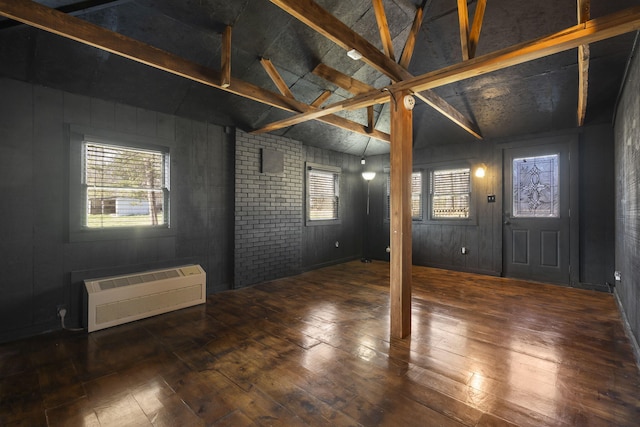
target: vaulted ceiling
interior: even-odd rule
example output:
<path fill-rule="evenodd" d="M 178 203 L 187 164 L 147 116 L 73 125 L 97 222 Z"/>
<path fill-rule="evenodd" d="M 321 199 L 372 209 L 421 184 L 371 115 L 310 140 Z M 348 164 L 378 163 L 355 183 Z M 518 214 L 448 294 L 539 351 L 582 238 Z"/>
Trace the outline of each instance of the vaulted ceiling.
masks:
<path fill-rule="evenodd" d="M 258 88 L 277 94 L 276 101 L 300 112 L 335 104 L 371 90 L 381 90 L 396 81 L 450 67 L 474 57 L 474 52 L 462 47 L 477 41 L 476 58 L 578 25 L 578 4 L 590 10 L 586 19 L 597 19 L 639 4 L 639 0 L 542 0 L 538 1 L 476 0 L 466 1 L 467 13 L 458 13 L 465 0 L 322 0 L 310 1 L 228 0 L 44 0 L 36 2 L 181 58 L 219 79 L 225 58 L 230 64 L 230 90 L 240 81 L 246 90 Z M 145 65 L 133 60 L 4 17 L 0 19 L 0 75 L 72 92 L 251 131 L 292 116 L 293 112 Z M 430 93 L 467 121 L 484 138 L 499 138 L 579 126 L 579 98 L 586 102 L 584 124 L 610 122 L 636 33 L 629 32 L 590 44 L 585 67 L 588 84 L 579 82 L 578 50 L 574 48 L 542 58 L 435 87 Z M 311 145 L 356 155 L 388 153 L 390 145 L 379 136 L 389 133 L 389 102 L 366 108 L 339 111 L 321 121 L 313 120 L 272 131 Z M 477 136 L 418 98 L 413 116 L 415 148 L 454 142 L 478 141 Z M 385 65 L 393 57 L 397 63 L 406 47 L 415 22 L 420 24 L 410 61 L 395 78 L 366 60 L 382 53 Z M 340 22 L 306 11 L 312 22 L 304 22 L 283 4 L 318 5 Z M 347 48 L 359 44 L 342 26 L 366 41 L 377 52 L 364 51 L 365 59 L 354 60 L 347 56 Z M 474 16 L 483 16 L 480 27 L 474 25 Z M 313 106 L 309 106 L 322 95 L 329 98 Z M 12 0 L 0 1 L 0 15 L 5 5 Z M 390 43 L 383 43 L 388 28 Z M 69 25 L 59 20 L 62 29 Z M 399 67 L 394 62 L 387 69 Z"/>

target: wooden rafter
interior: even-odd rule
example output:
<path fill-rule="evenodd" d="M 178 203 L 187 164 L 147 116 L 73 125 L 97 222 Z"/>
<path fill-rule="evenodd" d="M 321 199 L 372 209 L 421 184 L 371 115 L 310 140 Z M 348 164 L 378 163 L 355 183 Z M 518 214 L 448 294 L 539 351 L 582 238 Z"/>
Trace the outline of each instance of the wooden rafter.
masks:
<path fill-rule="evenodd" d="M 316 109 L 302 103 L 235 78 L 227 88 L 221 86 L 221 73 L 217 70 L 200 65 L 170 53 L 80 19 L 55 10 L 29 0 L 0 0 L 0 15 L 23 23 L 76 41 L 169 73 L 249 99 L 284 110 L 292 112 L 308 112 Z M 367 132 L 367 126 L 333 115 L 320 119 L 325 123 L 384 141 L 389 142 L 390 135 L 376 130 L 372 133 Z"/>
<path fill-rule="evenodd" d="M 474 58 L 475 56 L 483 21 L 485 9 L 486 9 L 486 0 L 478 0 L 474 14 L 473 23 L 469 35 L 469 41 L 468 45 L 469 49 L 469 58 Z"/>
<path fill-rule="evenodd" d="M 355 96 L 351 99 L 332 104 L 318 111 L 296 116 L 270 124 L 256 132 L 268 132 L 344 110 L 356 109 L 389 101 L 389 91 L 396 92 L 403 90 L 417 92 L 438 87 L 531 61 L 575 48 L 581 45 L 593 43 L 640 29 L 640 6 L 634 6 L 603 17 L 597 18 L 538 39 L 522 43 L 488 54 L 393 84 L 387 88 Z"/>
<path fill-rule="evenodd" d="M 231 43 L 232 27 L 227 25 L 223 32 L 222 37 L 221 69 L 221 87 L 226 88 L 230 86 L 231 82 Z"/>
<path fill-rule="evenodd" d="M 469 60 L 469 24 L 468 11 L 467 0 L 457 0 L 458 8 L 459 28 L 460 34 L 460 38 L 462 53 L 462 60 Z"/>
<path fill-rule="evenodd" d="M 372 105 L 367 107 L 367 128 L 369 131 L 373 131 L 375 127 L 374 116 L 374 109 Z"/>
<path fill-rule="evenodd" d="M 332 95 L 332 92 L 328 90 L 324 90 L 310 105 L 311 107 L 318 108 Z"/>
<path fill-rule="evenodd" d="M 467 60 L 475 57 L 475 55 L 478 43 L 486 7 L 486 0 L 478 0 L 474 15 L 472 26 L 469 28 L 469 15 L 467 3 L 467 0 L 458 0 L 458 11 L 460 32 L 460 36 L 462 52 L 462 59 Z"/>
<path fill-rule="evenodd" d="M 588 95 L 588 81 L 590 58 L 590 47 L 587 43 L 582 45 L 578 46 L 578 66 L 579 80 L 578 99 L 577 118 L 578 126 L 582 127 L 585 121 Z M 578 24 L 582 24 L 589 20 L 590 16 L 590 0 L 577 0 L 577 6 Z"/>
<path fill-rule="evenodd" d="M 355 95 L 369 92 L 376 89 L 369 85 L 351 77 L 322 63 L 320 63 L 313 71 L 314 74 L 322 78 Z M 373 131 L 375 127 L 374 116 L 374 109 L 372 105 L 367 107 L 367 129 Z"/>
<path fill-rule="evenodd" d="M 369 85 L 351 77 L 320 62 L 312 72 L 313 74 L 322 78 L 351 93 L 357 95 L 375 90 L 375 88 Z"/>
<path fill-rule="evenodd" d="M 267 73 L 282 95 L 286 96 L 288 98 L 295 99 L 293 94 L 284 80 L 276 68 L 273 64 L 271 60 L 264 58 L 260 58 L 261 64 Z"/>
<path fill-rule="evenodd" d="M 386 16 L 382 0 L 372 0 L 373 7 L 382 43 L 383 49 L 387 57 L 394 61 L 395 61 L 395 57 L 394 52 L 392 41 Z"/>
<path fill-rule="evenodd" d="M 355 49 L 363 55 L 362 60 L 369 65 L 396 81 L 408 79 L 413 77 L 404 67 L 389 58 L 369 42 L 338 19 L 311 0 L 269 0 L 274 4 L 346 50 Z M 480 137 L 480 132 L 477 126 L 433 91 L 428 90 L 421 94 L 421 99 L 428 99 L 430 105 L 440 105 L 439 112 L 447 112 L 446 116 L 455 123 L 465 129 L 473 129 L 473 136 Z M 460 117 L 464 119 L 462 123 L 458 121 Z"/>
<path fill-rule="evenodd" d="M 423 0 L 422 4 L 417 8 L 413 23 L 410 32 L 406 41 L 399 63 L 403 68 L 408 68 L 415 48 L 416 39 L 421 27 L 423 19 L 424 14 L 427 7 L 431 0 Z"/>

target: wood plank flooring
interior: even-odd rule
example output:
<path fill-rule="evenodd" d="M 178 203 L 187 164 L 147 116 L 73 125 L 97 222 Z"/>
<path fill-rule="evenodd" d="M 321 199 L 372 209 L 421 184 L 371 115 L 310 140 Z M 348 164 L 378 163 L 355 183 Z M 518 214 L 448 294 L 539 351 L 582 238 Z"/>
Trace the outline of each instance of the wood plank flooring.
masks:
<path fill-rule="evenodd" d="M 246 426 L 353 425 L 378 426 L 638 426 L 640 421 L 640 375 L 614 300 L 609 294 L 419 267 L 413 268 L 412 335 L 404 340 L 389 340 L 389 265 L 380 261 L 369 264 L 351 262 L 243 289 L 209 296 L 207 304 L 90 334 L 59 332 L 0 346 L 0 425 L 51 426 Z"/>

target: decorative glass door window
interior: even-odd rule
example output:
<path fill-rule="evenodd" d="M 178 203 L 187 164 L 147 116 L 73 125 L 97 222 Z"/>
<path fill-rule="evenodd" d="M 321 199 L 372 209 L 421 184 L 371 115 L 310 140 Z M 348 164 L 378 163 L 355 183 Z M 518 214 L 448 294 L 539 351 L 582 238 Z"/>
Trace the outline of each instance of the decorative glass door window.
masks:
<path fill-rule="evenodd" d="M 559 154 L 513 159 L 513 216 L 524 218 L 559 218 L 560 214 L 559 175 Z"/>

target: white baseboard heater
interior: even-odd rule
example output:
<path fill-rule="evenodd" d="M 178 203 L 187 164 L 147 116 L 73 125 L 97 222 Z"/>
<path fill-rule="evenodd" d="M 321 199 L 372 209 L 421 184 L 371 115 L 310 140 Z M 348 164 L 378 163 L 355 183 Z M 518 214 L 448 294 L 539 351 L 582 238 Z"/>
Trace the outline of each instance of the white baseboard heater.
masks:
<path fill-rule="evenodd" d="M 88 332 L 94 331 L 191 306 L 204 303 L 206 299 L 206 274 L 200 265 L 188 265 L 168 269 L 156 270 L 126 275 L 84 280 L 88 298 L 87 311 L 87 324 Z"/>

